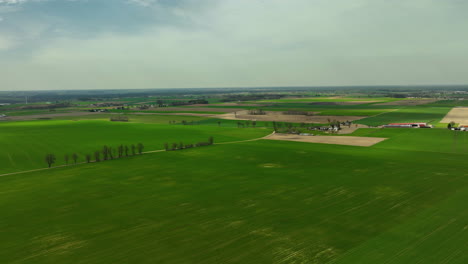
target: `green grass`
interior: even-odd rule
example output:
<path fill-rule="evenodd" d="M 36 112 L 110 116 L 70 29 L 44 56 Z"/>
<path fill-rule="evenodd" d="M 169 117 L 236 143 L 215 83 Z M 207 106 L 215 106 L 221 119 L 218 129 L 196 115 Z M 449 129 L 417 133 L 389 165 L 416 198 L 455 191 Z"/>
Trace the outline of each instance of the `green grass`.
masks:
<path fill-rule="evenodd" d="M 377 126 L 392 123 L 419 122 L 437 123 L 452 109 L 448 107 L 407 107 L 398 110 L 359 120 L 360 121 L 356 121 L 361 124 L 373 126 Z"/>
<path fill-rule="evenodd" d="M 466 263 L 468 257 L 463 253 L 467 246 L 466 226 L 468 215 L 465 209 L 467 195 L 468 175 L 464 172 L 467 155 L 446 153 L 443 157 L 438 152 L 405 150 L 385 147 L 382 143 L 369 148 L 261 140 L 257 142 L 223 145 L 181 151 L 157 153 L 100 163 L 88 164 L 0 178 L 0 186 L 2 217 L 0 221 L 0 263 L 327 263 L 336 260 L 340 263 L 416 263 L 420 259 L 427 263 L 439 264 L 444 259 L 453 260 L 447 263 Z"/>
<path fill-rule="evenodd" d="M 151 123 L 136 123 L 114 122 L 97 120 L 79 121 L 52 121 L 41 121 L 0 123 L 0 144 L 2 148 L 0 154 L 0 173 L 4 173 L 45 167 L 44 156 L 48 153 L 54 153 L 57 158 L 57 165 L 64 164 L 64 154 L 78 153 L 82 161 L 85 154 L 93 154 L 95 150 L 100 150 L 104 144 L 116 147 L 121 144 L 131 145 L 141 142 L 146 146 L 146 150 L 153 150 L 162 149 L 164 143 L 182 142 L 186 144 L 195 143 L 202 141 L 207 141 L 208 137 L 213 136 L 217 142 L 234 141 L 261 137 L 270 133 L 270 130 L 261 128 L 237 129 L 213 126 L 181 125 L 166 125 Z"/>

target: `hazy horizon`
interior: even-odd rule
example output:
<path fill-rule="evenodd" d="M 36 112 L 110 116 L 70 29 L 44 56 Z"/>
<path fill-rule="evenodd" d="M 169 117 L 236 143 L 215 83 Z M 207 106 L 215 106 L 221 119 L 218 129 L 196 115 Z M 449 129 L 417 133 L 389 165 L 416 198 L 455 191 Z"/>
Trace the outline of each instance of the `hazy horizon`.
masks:
<path fill-rule="evenodd" d="M 31 90 L 110 90 L 133 89 L 281 87 L 366 86 L 468 85 L 468 36 L 465 32 L 468 25 L 468 2 L 457 0 L 403 0 L 387 1 L 365 0 L 269 0 L 90 0 L 0 0 L 0 91 Z"/>

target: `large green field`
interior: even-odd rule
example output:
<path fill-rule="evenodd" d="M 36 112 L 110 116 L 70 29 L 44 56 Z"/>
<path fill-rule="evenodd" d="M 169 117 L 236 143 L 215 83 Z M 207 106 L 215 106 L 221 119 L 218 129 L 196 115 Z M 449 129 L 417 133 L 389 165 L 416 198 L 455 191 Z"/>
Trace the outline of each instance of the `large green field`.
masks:
<path fill-rule="evenodd" d="M 64 154 L 78 153 L 79 160 L 84 161 L 85 154 L 92 154 L 106 145 L 116 148 L 120 144 L 128 145 L 140 143 L 145 144 L 145 151 L 163 149 L 164 143 L 178 143 L 191 144 L 208 140 L 209 136 L 213 136 L 216 142 L 236 141 L 262 137 L 272 132 L 264 128 L 236 130 L 227 127 L 190 125 L 183 125 L 179 124 L 173 125 L 153 123 L 155 118 L 141 117 L 149 123 L 133 123 L 111 122 L 107 120 L 83 120 L 79 121 L 61 120 L 0 123 L 0 142 L 1 146 L 0 157 L 0 174 L 5 173 L 46 167 L 44 158 L 47 153 L 55 154 L 57 161 L 56 165 L 64 164 Z M 163 117 L 164 122 L 182 119 L 179 117 Z M 188 121 L 194 120 L 188 117 Z"/>
<path fill-rule="evenodd" d="M 468 196 L 468 175 L 466 168 L 468 145 L 465 134 L 442 129 L 359 129 L 354 135 L 390 138 L 372 147 L 358 147 L 263 140 L 224 144 L 178 151 L 152 153 L 103 162 L 78 165 L 0 177 L 0 263 L 318 263 L 378 263 L 401 264 L 426 263 L 430 264 L 449 263 L 460 264 L 468 262 L 468 214 L 465 207 Z M 0 173 L 45 167 L 43 155 L 48 152 L 54 152 L 62 163 L 63 153 L 90 153 L 104 145 L 145 143 L 147 150 L 161 149 L 164 142 L 180 142 L 193 143 L 214 136 L 216 144 L 260 138 L 270 133 L 268 128 L 252 128 L 238 129 L 233 122 L 225 122 L 219 127 L 216 120 L 196 119 L 200 126 L 168 125 L 168 117 L 144 117 L 141 122 L 115 123 L 104 120 L 61 120 L 0 123 Z"/>

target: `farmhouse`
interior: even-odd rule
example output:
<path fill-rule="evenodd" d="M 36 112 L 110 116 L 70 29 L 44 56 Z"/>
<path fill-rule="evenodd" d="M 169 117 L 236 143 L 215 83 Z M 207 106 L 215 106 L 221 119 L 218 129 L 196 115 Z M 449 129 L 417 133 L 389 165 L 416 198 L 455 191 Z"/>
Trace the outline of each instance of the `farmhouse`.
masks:
<path fill-rule="evenodd" d="M 433 126 L 426 123 L 389 123 L 391 124 L 383 125 L 384 128 L 432 128 Z"/>

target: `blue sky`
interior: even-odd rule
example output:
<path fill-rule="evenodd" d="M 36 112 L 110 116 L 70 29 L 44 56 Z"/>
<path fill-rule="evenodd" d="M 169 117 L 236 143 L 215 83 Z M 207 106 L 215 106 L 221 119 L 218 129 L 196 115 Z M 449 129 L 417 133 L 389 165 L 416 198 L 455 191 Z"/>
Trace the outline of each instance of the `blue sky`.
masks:
<path fill-rule="evenodd" d="M 196 87 L 363 85 L 468 84 L 468 36 L 465 32 L 468 27 L 468 1 L 462 0 L 220 0 L 0 0 L 0 90 L 165 88 Z"/>

